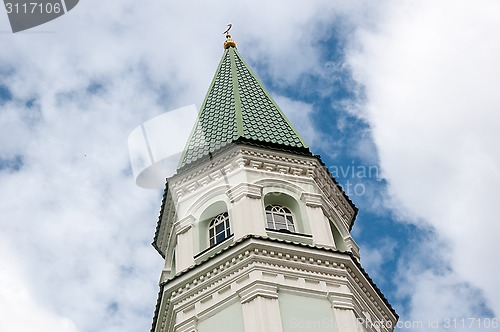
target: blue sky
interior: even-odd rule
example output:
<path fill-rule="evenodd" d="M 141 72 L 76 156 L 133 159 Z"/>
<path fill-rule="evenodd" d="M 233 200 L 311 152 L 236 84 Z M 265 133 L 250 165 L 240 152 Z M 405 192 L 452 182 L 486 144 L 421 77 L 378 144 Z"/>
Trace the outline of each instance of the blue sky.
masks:
<path fill-rule="evenodd" d="M 309 144 L 346 188 L 351 185 L 351 198 L 361 210 L 352 232 L 361 249 L 361 262 L 400 315 L 401 322 L 494 317 L 500 310 L 500 264 L 496 256 L 500 229 L 496 209 L 500 179 L 500 113 L 500 43 L 495 33 L 500 30 L 500 5 L 495 1 L 340 1 L 276 2 L 255 1 L 230 4 L 222 1 L 185 2 L 122 1 L 116 4 L 85 0 L 63 17 L 23 33 L 11 34 L 6 14 L 0 14 L 0 37 L 5 48 L 0 55 L 0 297 L 0 331 L 130 331 L 149 330 L 163 261 L 150 245 L 161 201 L 161 192 L 135 187 L 127 149 L 127 135 L 141 123 L 165 112 L 193 103 L 200 106 L 223 52 L 223 29 L 231 21 L 238 49 Z M 481 330 L 477 325 L 450 330 Z M 405 330 L 432 331 L 425 327 Z"/>

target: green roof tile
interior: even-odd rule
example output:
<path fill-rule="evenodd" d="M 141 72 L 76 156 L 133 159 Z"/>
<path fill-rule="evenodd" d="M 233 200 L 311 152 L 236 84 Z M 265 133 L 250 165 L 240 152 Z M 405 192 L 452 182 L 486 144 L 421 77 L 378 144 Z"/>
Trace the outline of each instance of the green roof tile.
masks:
<path fill-rule="evenodd" d="M 235 47 L 230 47 L 224 50 L 223 56 L 204 101 L 197 120 L 179 163 L 179 169 L 205 157 L 228 144 L 241 139 L 258 143 L 268 143 L 286 148 L 308 148 L 286 117 L 242 58 Z"/>

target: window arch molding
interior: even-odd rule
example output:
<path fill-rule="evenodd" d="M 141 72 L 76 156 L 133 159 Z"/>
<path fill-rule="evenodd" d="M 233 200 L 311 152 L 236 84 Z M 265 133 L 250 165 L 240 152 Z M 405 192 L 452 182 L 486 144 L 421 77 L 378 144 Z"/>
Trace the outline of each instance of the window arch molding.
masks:
<path fill-rule="evenodd" d="M 214 202 L 221 201 L 225 202 L 226 192 L 230 187 L 227 185 L 221 185 L 210 190 L 206 192 L 193 202 L 186 211 L 186 214 L 192 214 L 195 218 L 199 219 Z"/>
<path fill-rule="evenodd" d="M 304 191 L 304 189 L 292 182 L 283 179 L 275 178 L 267 178 L 261 179 L 254 183 L 263 187 L 263 195 L 272 192 L 280 192 L 288 195 L 293 197 L 297 200 L 299 199 Z"/>

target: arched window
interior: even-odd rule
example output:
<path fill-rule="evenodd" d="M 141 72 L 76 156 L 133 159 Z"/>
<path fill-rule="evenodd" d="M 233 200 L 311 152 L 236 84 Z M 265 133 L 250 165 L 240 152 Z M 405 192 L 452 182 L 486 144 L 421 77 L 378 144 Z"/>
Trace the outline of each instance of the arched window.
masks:
<path fill-rule="evenodd" d="M 225 213 L 220 214 L 213 218 L 209 225 L 209 239 L 210 247 L 221 242 L 225 239 L 231 235 L 230 229 L 229 216 L 227 212 L 223 212 Z"/>
<path fill-rule="evenodd" d="M 289 209 L 285 207 L 278 205 L 268 205 L 266 208 L 267 227 L 276 230 L 286 230 L 290 232 L 295 232 L 295 227 L 294 222 L 293 215 Z"/>

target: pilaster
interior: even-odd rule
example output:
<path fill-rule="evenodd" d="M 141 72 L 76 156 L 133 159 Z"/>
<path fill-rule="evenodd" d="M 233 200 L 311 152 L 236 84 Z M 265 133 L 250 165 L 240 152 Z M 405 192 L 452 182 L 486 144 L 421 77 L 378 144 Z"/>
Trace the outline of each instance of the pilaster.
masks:
<path fill-rule="evenodd" d="M 337 323 L 338 331 L 345 332 L 363 332 L 362 327 L 356 317 L 354 311 L 355 306 L 351 294 L 330 294 L 328 298 L 332 304 L 332 306 L 335 315 L 335 319 Z"/>
<path fill-rule="evenodd" d="M 257 235 L 266 236 L 264 219 L 265 215 L 263 209 L 261 201 L 262 197 L 262 186 L 248 183 L 240 183 L 227 191 L 226 193 L 230 201 L 233 220 L 241 221 L 233 224 L 233 231 L 235 240 L 243 237 L 249 234 L 253 234 Z"/>
<path fill-rule="evenodd" d="M 277 287 L 257 283 L 240 293 L 244 319 L 245 331 L 274 332 L 283 332 L 280 311 L 278 300 L 278 296 Z"/>
<path fill-rule="evenodd" d="M 197 332 L 197 320 L 194 316 L 192 319 L 188 321 L 183 323 L 182 325 L 178 326 L 175 328 L 175 332 Z"/>
<path fill-rule="evenodd" d="M 323 199 L 321 194 L 309 193 L 302 193 L 301 200 L 305 203 L 306 207 L 306 211 L 308 218 L 310 227 L 312 232 L 314 244 L 335 248 L 335 244 L 332 233 L 329 227 L 329 222 L 324 213 L 322 208 L 323 206 Z"/>
<path fill-rule="evenodd" d="M 176 267 L 177 271 L 181 271 L 193 265 L 194 264 L 193 233 L 193 225 L 194 219 L 192 216 L 188 216 L 180 220 L 175 224 L 174 228 L 177 234 L 177 239 L 178 247 L 183 249 L 176 252 Z"/>

